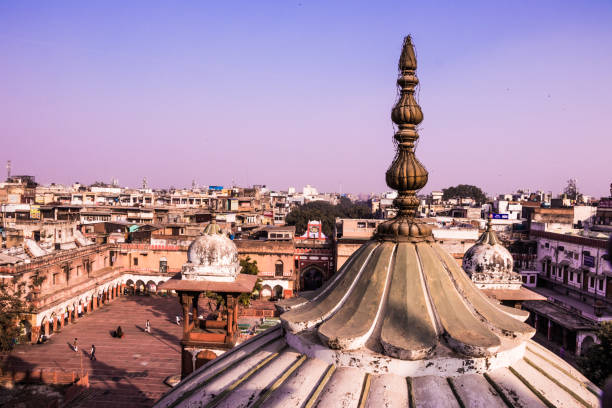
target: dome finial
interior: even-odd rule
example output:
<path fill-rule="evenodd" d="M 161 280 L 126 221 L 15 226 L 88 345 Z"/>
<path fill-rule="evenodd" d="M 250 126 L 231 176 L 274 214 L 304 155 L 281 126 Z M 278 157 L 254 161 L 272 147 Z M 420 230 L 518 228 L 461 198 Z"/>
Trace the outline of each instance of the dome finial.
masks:
<path fill-rule="evenodd" d="M 378 239 L 395 240 L 415 240 L 432 239 L 431 228 L 424 223 L 415 220 L 416 213 L 419 202 L 415 194 L 426 185 L 428 178 L 428 172 L 415 156 L 415 143 L 419 138 L 417 126 L 423 119 L 422 111 L 415 98 L 414 93 L 419 81 L 416 75 L 417 62 L 414 47 L 410 36 L 405 36 L 403 46 L 398 65 L 398 75 L 397 84 L 400 91 L 400 96 L 391 113 L 392 121 L 398 126 L 394 137 L 398 144 L 396 156 L 386 174 L 386 182 L 389 187 L 398 191 L 398 197 L 394 200 L 394 204 L 397 208 L 398 212 L 395 218 L 380 225 L 377 231 Z"/>
<path fill-rule="evenodd" d="M 214 211 L 211 211 L 211 220 L 209 224 L 205 227 L 202 234 L 205 235 L 210 235 L 221 234 L 223 233 L 220 226 L 216 223 L 216 219 Z"/>

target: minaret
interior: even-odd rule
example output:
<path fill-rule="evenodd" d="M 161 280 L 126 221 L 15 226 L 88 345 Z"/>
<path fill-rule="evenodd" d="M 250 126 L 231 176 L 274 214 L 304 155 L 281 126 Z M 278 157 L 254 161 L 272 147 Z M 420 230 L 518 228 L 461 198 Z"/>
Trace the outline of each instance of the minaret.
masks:
<path fill-rule="evenodd" d="M 7 180 L 10 179 L 11 175 L 11 161 L 9 160 L 8 159 L 6 167 L 7 169 Z"/>
<path fill-rule="evenodd" d="M 377 231 L 377 238 L 398 241 L 433 240 L 431 229 L 428 225 L 415 219 L 419 202 L 415 194 L 426 185 L 428 178 L 428 172 L 415 156 L 415 144 L 419 137 L 418 132 L 418 125 L 423 121 L 423 113 L 414 96 L 415 90 L 419 82 L 416 73 L 417 64 L 414 48 L 410 36 L 405 36 L 404 43 L 398 66 L 399 73 L 397 83 L 400 92 L 400 96 L 391 113 L 391 119 L 398 126 L 394 137 L 397 142 L 397 150 L 395 158 L 386 173 L 386 182 L 389 187 L 398 191 L 398 197 L 393 201 L 398 210 L 396 217 L 380 225 Z"/>

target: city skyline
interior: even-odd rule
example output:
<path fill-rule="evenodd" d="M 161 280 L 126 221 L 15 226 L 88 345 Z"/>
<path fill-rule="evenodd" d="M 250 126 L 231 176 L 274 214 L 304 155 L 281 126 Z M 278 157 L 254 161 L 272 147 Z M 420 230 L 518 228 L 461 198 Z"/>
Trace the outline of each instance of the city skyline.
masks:
<path fill-rule="evenodd" d="M 231 11 L 219 5 L 171 6 L 155 3 L 127 5 L 119 15 L 111 5 L 49 5 L 35 8 L 12 1 L 0 5 L 0 51 L 5 57 L 0 73 L 6 80 L 0 87 L 0 108 L 6 115 L 0 123 L 3 146 L 0 161 L 13 160 L 13 174 L 33 174 L 42 184 L 120 180 L 120 184 L 138 187 L 145 176 L 152 187 L 191 186 L 191 182 L 240 185 L 265 184 L 274 189 L 311 184 L 321 190 L 360 193 L 388 191 L 382 176 L 391 160 L 392 124 L 388 114 L 394 94 L 395 64 L 390 64 L 401 45 L 395 40 L 408 30 L 419 47 L 419 74 L 423 95 L 419 100 L 424 112 L 418 156 L 430 172 L 430 181 L 423 193 L 458 184 L 473 184 L 492 194 L 523 188 L 560 192 L 569 178 L 577 178 L 580 191 L 596 197 L 608 195 L 611 141 L 607 131 L 612 123 L 607 115 L 612 82 L 606 71 L 612 60 L 610 19 L 612 6 L 601 2 L 587 5 L 555 2 L 493 6 L 483 3 L 447 7 L 398 4 L 342 6 L 303 1 L 295 4 L 243 5 Z M 407 11 L 416 17 L 408 28 L 389 23 Z"/>

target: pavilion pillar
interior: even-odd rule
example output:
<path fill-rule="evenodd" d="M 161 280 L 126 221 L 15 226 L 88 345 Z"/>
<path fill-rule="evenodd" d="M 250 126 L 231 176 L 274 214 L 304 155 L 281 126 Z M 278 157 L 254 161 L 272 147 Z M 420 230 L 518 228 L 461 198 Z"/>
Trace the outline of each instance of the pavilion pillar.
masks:
<path fill-rule="evenodd" d="M 59 320 L 59 328 L 60 330 L 64 328 L 65 324 L 65 311 L 61 316 Z"/>
<path fill-rule="evenodd" d="M 549 318 L 548 320 L 548 324 L 547 339 L 548 341 L 552 341 L 552 322 Z"/>
<path fill-rule="evenodd" d="M 190 297 L 188 294 L 182 293 L 181 296 L 181 300 L 183 308 L 183 336 L 185 340 L 186 338 L 187 340 L 190 329 L 190 321 L 189 317 L 190 303 Z"/>
<path fill-rule="evenodd" d="M 534 327 L 537 333 L 539 326 L 539 320 L 538 315 L 536 312 L 534 315 Z"/>
<path fill-rule="evenodd" d="M 92 297 L 92 311 L 95 311 L 97 309 L 98 305 L 98 297 L 96 296 L 94 297 Z"/>
<path fill-rule="evenodd" d="M 228 339 L 232 340 L 233 334 L 233 320 L 235 304 L 235 300 L 233 296 L 229 295 L 228 295 L 226 299 L 227 311 L 227 329 Z"/>
<path fill-rule="evenodd" d="M 568 331 L 566 328 L 562 328 L 563 337 L 562 342 L 564 349 L 567 350 L 568 348 Z"/>
<path fill-rule="evenodd" d="M 31 329 L 31 334 L 30 343 L 32 344 L 36 344 L 40 336 L 41 326 L 33 326 Z"/>
<path fill-rule="evenodd" d="M 198 318 L 199 314 L 198 310 L 199 306 L 198 305 L 200 293 L 196 293 L 193 297 L 192 312 L 193 314 L 192 319 L 194 326 L 199 324 L 199 320 Z"/>
<path fill-rule="evenodd" d="M 44 333 L 47 337 L 50 333 L 49 332 L 49 320 L 47 319 L 45 320 L 44 329 Z"/>
<path fill-rule="evenodd" d="M 73 321 L 71 322 L 75 323 L 78 319 L 79 318 L 78 313 L 79 313 L 78 308 L 80 306 L 76 306 L 73 311 Z"/>

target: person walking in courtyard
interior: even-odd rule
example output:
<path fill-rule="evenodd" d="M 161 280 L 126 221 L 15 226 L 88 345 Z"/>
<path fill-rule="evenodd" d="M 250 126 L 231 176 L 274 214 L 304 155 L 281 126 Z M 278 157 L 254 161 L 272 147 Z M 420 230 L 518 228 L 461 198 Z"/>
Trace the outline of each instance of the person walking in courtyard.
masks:
<path fill-rule="evenodd" d="M 180 326 L 181 317 L 178 315 L 176 315 L 176 324 Z"/>
<path fill-rule="evenodd" d="M 78 352 L 78 343 L 77 338 L 75 338 L 73 344 L 73 348 L 74 352 Z"/>
<path fill-rule="evenodd" d="M 90 352 L 90 360 L 96 360 L 95 353 L 96 349 L 94 344 L 92 344 Z"/>
<path fill-rule="evenodd" d="M 145 332 L 149 333 L 150 335 L 151 331 L 150 322 L 147 318 L 145 326 Z"/>

